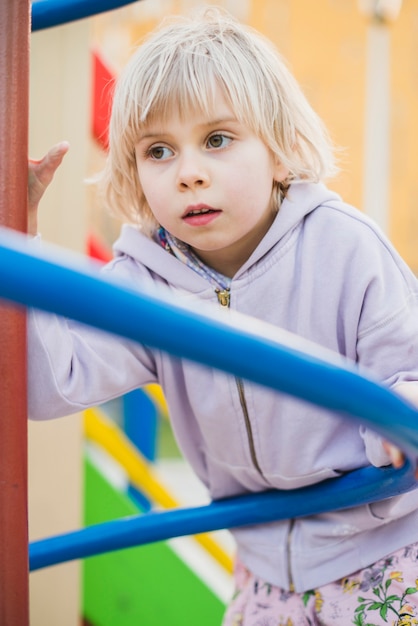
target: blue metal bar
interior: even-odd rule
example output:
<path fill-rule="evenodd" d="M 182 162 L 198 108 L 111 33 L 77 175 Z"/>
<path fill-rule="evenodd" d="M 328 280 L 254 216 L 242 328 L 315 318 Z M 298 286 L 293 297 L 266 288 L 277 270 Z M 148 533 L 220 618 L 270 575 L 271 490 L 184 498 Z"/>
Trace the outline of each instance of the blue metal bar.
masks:
<path fill-rule="evenodd" d="M 31 543 L 29 554 L 31 571 L 63 562 L 180 536 L 191 535 L 226 528 L 231 528 L 311 515 L 331 510 L 338 510 L 399 494 L 415 487 L 414 470 L 408 462 L 401 470 L 391 468 L 379 469 L 370 467 L 354 471 L 339 478 L 331 479 L 315 485 L 291 491 L 270 491 L 220 500 L 205 506 L 139 515 L 94 525 L 78 531 L 37 541 Z"/>
<path fill-rule="evenodd" d="M 0 296 L 14 302 L 63 315 L 185 358 L 200 362 L 292 395 L 366 423 L 399 445 L 411 459 L 401 470 L 364 468 L 338 478 L 293 491 L 254 494 L 217 502 L 205 507 L 155 514 L 115 521 L 34 543 L 31 547 L 31 567 L 35 569 L 63 561 L 176 536 L 257 523 L 345 508 L 398 494 L 416 487 L 414 471 L 418 448 L 417 411 L 389 390 L 361 375 L 354 369 L 305 354 L 299 349 L 280 344 L 266 336 L 262 337 L 203 315 L 195 310 L 182 308 L 178 303 L 154 293 L 141 293 L 104 275 L 86 258 L 60 254 L 52 249 L 35 250 L 23 236 L 6 229 L 0 229 Z"/>
<path fill-rule="evenodd" d="M 140 0 L 33 0 L 32 5 L 32 32 L 43 29 L 64 24 L 70 22 L 122 7 Z"/>
<path fill-rule="evenodd" d="M 414 460 L 418 451 L 418 411 L 399 397 L 373 380 L 360 375 L 353 366 L 334 363 L 302 353 L 302 339 L 295 338 L 299 349 L 280 344 L 271 338 L 233 327 L 227 323 L 202 314 L 201 309 L 184 308 L 176 301 L 162 298 L 161 294 L 140 292 L 99 272 L 97 267 L 81 256 L 58 253 L 57 249 L 44 246 L 42 250 L 29 245 L 24 236 L 6 229 L 0 229 L 0 297 L 25 305 L 54 312 L 184 358 L 196 361 L 300 398 L 317 405 L 340 413 L 347 418 L 356 418 L 367 424 L 397 444 Z"/>

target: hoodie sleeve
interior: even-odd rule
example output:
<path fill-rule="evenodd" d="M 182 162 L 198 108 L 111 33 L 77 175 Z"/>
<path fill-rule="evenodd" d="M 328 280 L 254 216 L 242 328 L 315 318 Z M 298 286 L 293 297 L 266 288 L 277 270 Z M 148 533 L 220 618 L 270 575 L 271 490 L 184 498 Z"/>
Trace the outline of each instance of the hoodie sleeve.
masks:
<path fill-rule="evenodd" d="M 390 458 L 383 446 L 383 440 L 380 435 L 362 426 L 360 428 L 360 434 L 364 441 L 366 456 L 371 464 L 376 467 L 382 467 L 390 465 Z"/>
<path fill-rule="evenodd" d="M 401 258 L 388 242 L 382 239 L 373 246 L 373 257 L 369 257 L 369 267 L 372 274 L 366 287 L 358 330 L 357 351 L 359 366 L 372 373 L 382 383 L 418 407 L 418 281 Z M 367 457 L 372 464 L 379 467 L 390 464 L 390 459 L 383 447 L 383 441 L 380 436 L 366 428 L 361 428 L 360 433 L 364 441 Z M 392 417 L 396 422 L 396 414 Z"/>
<path fill-rule="evenodd" d="M 364 427 L 360 427 L 360 433 L 364 441 L 366 453 L 367 457 L 372 465 L 379 467 L 388 466 L 391 462 L 389 456 L 383 446 L 383 440 L 381 436 L 370 430 Z M 393 390 L 416 407 L 418 407 L 418 382 L 411 381 L 406 383 L 401 383 L 393 388 Z"/>
<path fill-rule="evenodd" d="M 382 325 L 376 327 L 373 332 L 366 333 L 360 337 L 358 345 L 361 366 L 372 372 L 380 382 L 410 400 L 410 392 L 417 394 L 418 382 L 418 310 L 416 296 L 405 297 L 404 306 L 394 312 L 392 317 L 388 317 Z M 383 441 L 380 436 L 366 428 L 361 428 L 360 433 L 364 441 L 366 453 L 369 460 L 374 466 L 380 467 L 390 465 L 390 459 L 383 447 Z M 396 422 L 396 414 L 392 419 Z"/>
<path fill-rule="evenodd" d="M 133 389 L 156 380 L 154 355 L 143 346 L 81 324 L 77 324 L 56 316 L 33 310 L 28 310 L 28 408 L 29 418 L 37 420 L 50 419 L 67 415 L 104 402 L 128 392 Z"/>
<path fill-rule="evenodd" d="M 122 395 L 136 388 L 157 381 L 156 352 L 140 344 L 80 323 L 34 309 L 28 309 L 27 316 L 28 376 L 28 414 L 30 419 L 39 420 L 51 419 L 71 414 L 102 403 Z M 126 256 L 119 256 L 102 268 L 103 273 L 111 274 L 125 283 L 136 285 L 148 281 L 151 285 L 151 280 L 145 269 L 131 258 Z M 33 245 L 39 246 L 41 242 L 39 237 L 33 239 Z"/>

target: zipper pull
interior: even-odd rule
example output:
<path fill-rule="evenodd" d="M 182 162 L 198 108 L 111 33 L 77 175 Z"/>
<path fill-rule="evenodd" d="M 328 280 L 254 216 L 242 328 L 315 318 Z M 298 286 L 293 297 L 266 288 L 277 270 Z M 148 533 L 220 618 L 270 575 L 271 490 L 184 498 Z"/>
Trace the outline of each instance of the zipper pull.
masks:
<path fill-rule="evenodd" d="M 230 303 L 230 290 L 231 289 L 227 288 L 222 290 L 218 289 L 214 289 L 217 295 L 218 301 L 222 307 L 229 307 Z"/>

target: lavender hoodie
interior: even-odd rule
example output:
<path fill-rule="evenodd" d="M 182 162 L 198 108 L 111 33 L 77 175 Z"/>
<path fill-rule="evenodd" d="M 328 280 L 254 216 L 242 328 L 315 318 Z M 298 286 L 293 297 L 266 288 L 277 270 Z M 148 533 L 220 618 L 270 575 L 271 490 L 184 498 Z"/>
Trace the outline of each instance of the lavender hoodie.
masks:
<path fill-rule="evenodd" d="M 162 386 L 169 405 L 173 428 L 181 449 L 214 499 L 273 488 L 290 489 L 311 484 L 369 464 L 382 465 L 389 463 L 378 437 L 355 423 L 292 398 L 247 382 L 242 386 L 231 376 L 57 317 L 33 311 L 29 316 L 29 411 L 31 419 L 50 419 L 99 404 L 147 383 L 158 381 Z M 418 282 L 397 253 L 373 223 L 322 184 L 293 184 L 269 232 L 232 280 L 230 308 L 283 328 L 352 360 L 391 388 L 402 382 L 418 381 Z M 301 592 L 332 581 L 368 565 L 400 547 L 418 541 L 418 489 L 409 494 L 348 510 L 234 530 L 240 558 L 255 574 L 276 585 Z M 207 281 L 132 226 L 125 226 L 115 246 L 115 258 L 104 270 L 143 289 L 155 284 L 167 287 L 177 299 L 217 302 L 215 290 Z"/>

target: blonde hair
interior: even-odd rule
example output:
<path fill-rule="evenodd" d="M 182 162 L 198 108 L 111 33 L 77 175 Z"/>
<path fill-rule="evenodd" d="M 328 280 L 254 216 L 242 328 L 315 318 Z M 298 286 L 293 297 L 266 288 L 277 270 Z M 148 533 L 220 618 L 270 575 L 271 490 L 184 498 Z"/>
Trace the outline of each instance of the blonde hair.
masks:
<path fill-rule="evenodd" d="M 172 18 L 149 36 L 131 58 L 116 84 L 109 130 L 109 152 L 105 168 L 100 180 L 104 201 L 114 214 L 139 225 L 150 236 L 157 225 L 143 194 L 137 173 L 134 147 L 137 142 L 141 129 L 152 119 L 165 119 L 174 111 L 186 117 L 191 110 L 209 113 L 214 103 L 216 88 L 221 88 L 225 98 L 240 122 L 244 123 L 259 136 L 290 172 L 288 179 L 280 185 L 276 184 L 277 209 L 290 183 L 300 180 L 316 182 L 333 175 L 337 172 L 333 147 L 325 127 L 304 96 L 301 89 L 277 51 L 269 41 L 251 28 L 240 23 L 225 12 L 216 8 L 208 8 L 194 17 L 182 17 Z"/>

